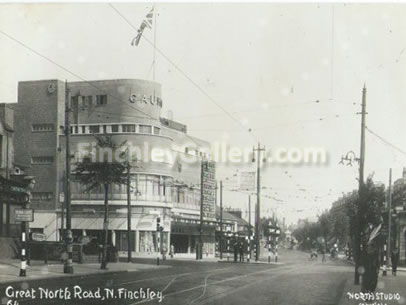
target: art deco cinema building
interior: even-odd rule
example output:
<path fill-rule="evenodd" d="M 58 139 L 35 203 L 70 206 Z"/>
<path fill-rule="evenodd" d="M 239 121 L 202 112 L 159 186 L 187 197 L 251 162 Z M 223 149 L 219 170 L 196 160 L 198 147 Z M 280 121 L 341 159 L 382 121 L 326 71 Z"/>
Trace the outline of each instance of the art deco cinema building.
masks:
<path fill-rule="evenodd" d="M 143 158 L 133 159 L 131 169 L 131 235 L 127 235 L 127 185 L 111 185 L 109 195 L 109 240 L 121 251 L 127 250 L 127 239 L 130 238 L 132 251 L 151 253 L 156 251 L 156 219 L 160 218 L 163 229 L 163 241 L 166 249 L 173 245 L 176 253 L 193 253 L 199 237 L 200 193 L 200 162 L 185 162 L 179 155 L 187 156 L 208 157 L 209 143 L 188 135 L 186 126 L 169 119 L 161 117 L 162 106 L 161 85 L 151 81 L 131 79 L 68 82 L 71 97 L 70 110 L 71 135 L 70 140 L 72 167 L 80 152 L 96 143 L 94 135 L 110 135 L 116 144 L 126 141 L 135 151 L 150 152 L 157 148 L 162 150 L 173 157 L 150 160 Z M 34 222 L 30 224 L 31 231 L 44 233 L 48 240 L 59 240 L 61 232 L 62 210 L 64 200 L 65 162 L 65 138 L 64 134 L 66 83 L 58 80 L 19 81 L 18 90 L 18 103 L 15 107 L 15 149 L 17 163 L 25 165 L 27 174 L 35 176 L 36 184 L 35 189 L 32 193 L 32 201 L 35 212 Z M 85 186 L 80 184 L 73 174 L 71 186 L 72 226 L 75 241 L 85 235 L 91 237 L 93 241 L 100 240 L 103 228 L 104 202 L 104 194 L 102 188 L 87 193 Z M 204 222 L 204 252 L 213 255 L 215 250 L 214 240 L 215 222 Z"/>

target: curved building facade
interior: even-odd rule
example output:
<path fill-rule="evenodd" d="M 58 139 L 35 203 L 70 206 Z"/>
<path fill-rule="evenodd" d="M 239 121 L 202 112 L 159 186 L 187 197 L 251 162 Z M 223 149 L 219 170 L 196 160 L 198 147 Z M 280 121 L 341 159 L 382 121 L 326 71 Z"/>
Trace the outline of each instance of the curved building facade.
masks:
<path fill-rule="evenodd" d="M 71 100 L 69 113 L 71 126 L 70 146 L 72 170 L 76 161 L 84 157 L 96 158 L 101 155 L 96 144 L 96 136 L 109 136 L 115 144 L 125 143 L 123 147 L 127 152 L 126 157 L 130 160 L 131 232 L 128 237 L 127 224 L 127 185 L 111 185 L 109 189 L 109 239 L 120 251 L 126 251 L 128 238 L 133 252 L 154 253 L 157 249 L 157 219 L 163 228 L 163 248 L 168 251 L 172 247 L 176 253 L 194 253 L 199 233 L 200 203 L 200 158 L 207 156 L 209 149 L 209 143 L 187 135 L 186 126 L 161 117 L 162 101 L 160 83 L 143 80 L 121 79 L 86 82 L 70 82 L 68 86 Z M 35 175 L 39 187 L 33 193 L 33 204 L 36 211 L 35 221 L 31 225 L 32 230 L 45 233 L 52 240 L 59 240 L 62 228 L 65 179 L 65 138 L 64 131 L 65 109 L 65 83 L 57 80 L 19 82 L 18 116 L 20 140 L 16 144 L 16 155 L 23 164 L 30 164 L 29 174 Z M 101 187 L 90 191 L 73 175 L 71 181 L 72 226 L 74 238 L 79 241 L 82 236 L 88 236 L 96 243 L 101 240 L 104 214 L 104 194 Z M 214 254 L 214 240 L 215 222 L 205 222 L 204 251 L 210 255 Z M 104 152 L 104 156 L 115 158 L 114 153 Z"/>

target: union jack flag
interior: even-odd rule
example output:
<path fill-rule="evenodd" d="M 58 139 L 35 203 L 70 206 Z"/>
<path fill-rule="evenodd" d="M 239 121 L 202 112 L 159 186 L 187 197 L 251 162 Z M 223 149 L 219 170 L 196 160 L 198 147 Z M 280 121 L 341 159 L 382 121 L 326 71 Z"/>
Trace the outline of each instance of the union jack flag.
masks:
<path fill-rule="evenodd" d="M 151 29 L 152 28 L 153 18 L 153 12 L 154 8 L 152 8 L 150 12 L 147 14 L 145 18 L 142 22 L 138 31 L 137 36 L 132 39 L 131 44 L 133 46 L 138 46 L 140 40 L 142 36 L 144 29 L 148 27 L 149 28 Z"/>

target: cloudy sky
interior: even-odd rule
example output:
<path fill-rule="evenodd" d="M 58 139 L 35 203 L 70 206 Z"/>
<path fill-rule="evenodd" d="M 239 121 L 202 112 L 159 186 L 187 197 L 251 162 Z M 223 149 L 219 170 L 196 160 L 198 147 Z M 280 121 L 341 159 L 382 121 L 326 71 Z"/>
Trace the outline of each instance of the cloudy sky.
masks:
<path fill-rule="evenodd" d="M 156 27 L 156 80 L 162 84 L 164 104 L 163 113 L 172 110 L 175 119 L 187 124 L 190 134 L 212 142 L 219 141 L 243 148 L 250 147 L 259 141 L 269 152 L 281 147 L 291 148 L 322 147 L 328 152 L 329 162 L 324 165 L 267 165 L 263 170 L 264 193 L 281 201 L 268 198 L 262 200 L 262 213 L 269 216 L 273 211 L 290 222 L 307 217 L 314 218 L 344 192 L 357 188 L 357 166 L 343 166 L 338 164 L 342 155 L 351 150 L 359 154 L 360 130 L 360 108 L 362 89 L 365 83 L 367 88 L 367 127 L 387 141 L 386 143 L 369 132 L 366 133 L 366 175 L 374 173 L 374 180 L 388 184 L 389 167 L 393 168 L 394 179 L 399 178 L 406 163 L 405 123 L 406 103 L 406 6 L 402 4 L 218 4 L 178 4 L 158 3 L 154 9 L 158 15 Z M 56 78 L 74 81 L 77 77 L 44 59 L 38 53 L 87 80 L 126 78 L 152 79 L 153 46 L 147 41 L 153 41 L 154 30 L 147 29 L 138 47 L 131 47 L 130 43 L 139 25 L 152 6 L 148 4 L 24 4 L 14 5 L 0 4 L 0 102 L 13 102 L 17 100 L 17 81 Z M 217 176 L 225 181 L 225 205 L 247 209 L 247 196 L 228 191 L 235 186 L 225 178 L 234 176 L 237 166 L 220 166 Z"/>

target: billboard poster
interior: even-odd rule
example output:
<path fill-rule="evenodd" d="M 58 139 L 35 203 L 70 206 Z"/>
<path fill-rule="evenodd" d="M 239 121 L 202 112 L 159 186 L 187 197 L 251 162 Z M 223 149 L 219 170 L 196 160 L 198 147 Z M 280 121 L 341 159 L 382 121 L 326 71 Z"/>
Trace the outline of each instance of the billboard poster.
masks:
<path fill-rule="evenodd" d="M 202 203 L 202 212 L 203 218 L 207 220 L 211 220 L 215 219 L 216 190 L 215 169 L 215 163 L 212 161 L 202 161 L 202 196 L 203 194 Z"/>

